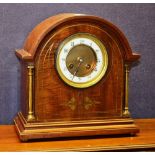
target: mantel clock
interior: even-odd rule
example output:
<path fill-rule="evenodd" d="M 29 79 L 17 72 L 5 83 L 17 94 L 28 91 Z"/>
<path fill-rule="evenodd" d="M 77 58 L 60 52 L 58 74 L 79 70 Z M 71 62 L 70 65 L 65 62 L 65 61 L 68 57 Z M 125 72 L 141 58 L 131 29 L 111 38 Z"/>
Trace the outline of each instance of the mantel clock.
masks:
<path fill-rule="evenodd" d="M 129 70 L 133 62 L 137 61 L 140 57 L 140 55 L 133 53 L 125 36 L 116 26 L 101 18 L 93 16 L 80 14 L 73 14 L 67 13 L 65 14 L 61 14 L 48 18 L 35 27 L 29 35 L 26 40 L 23 48 L 16 51 L 16 54 L 21 63 L 21 110 L 14 120 L 17 131 L 21 140 L 24 141 L 31 139 L 48 138 L 67 137 L 101 135 L 124 134 L 136 134 L 139 130 L 130 116 L 128 108 L 128 78 Z"/>

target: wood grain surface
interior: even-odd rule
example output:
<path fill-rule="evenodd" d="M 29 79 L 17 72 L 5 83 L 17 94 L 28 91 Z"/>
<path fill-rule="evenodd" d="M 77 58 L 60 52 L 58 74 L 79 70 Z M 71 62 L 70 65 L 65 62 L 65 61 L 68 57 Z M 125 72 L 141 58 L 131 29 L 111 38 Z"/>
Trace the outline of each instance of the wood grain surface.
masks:
<path fill-rule="evenodd" d="M 133 137 L 132 136 L 120 137 L 116 136 L 108 137 L 98 136 L 100 137 L 94 137 L 67 139 L 54 139 L 56 140 L 51 139 L 44 141 L 31 141 L 26 143 L 24 142 L 20 142 L 20 141 L 16 133 L 14 125 L 1 125 L 0 128 L 0 151 L 122 151 L 147 151 L 151 150 L 151 151 L 155 150 L 155 119 L 136 119 L 135 121 L 137 126 L 138 125 L 140 129 L 140 133 L 136 134 L 138 135 Z"/>
<path fill-rule="evenodd" d="M 66 26 L 61 27 L 56 31 L 46 37 L 42 42 L 37 51 L 35 61 L 35 104 L 36 116 L 38 120 L 48 120 L 53 121 L 58 120 L 86 120 L 97 119 L 105 117 L 120 117 L 122 113 L 122 109 L 124 92 L 124 66 L 123 57 L 121 53 L 122 49 L 118 47 L 113 38 L 108 35 L 105 31 L 100 28 L 89 23 L 76 24 L 76 26 L 74 22 Z M 87 33 L 95 36 L 101 40 L 108 50 L 109 62 L 108 70 L 106 74 L 99 83 L 93 86 L 86 89 L 79 89 L 71 87 L 67 85 L 60 79 L 55 66 L 55 58 L 57 54 L 57 50 L 61 42 L 66 38 L 77 33 Z M 69 107 L 69 103 L 73 98 L 75 101 L 75 109 L 73 110 Z M 85 109 L 85 100 L 87 99 L 93 104 L 87 109 Z"/>

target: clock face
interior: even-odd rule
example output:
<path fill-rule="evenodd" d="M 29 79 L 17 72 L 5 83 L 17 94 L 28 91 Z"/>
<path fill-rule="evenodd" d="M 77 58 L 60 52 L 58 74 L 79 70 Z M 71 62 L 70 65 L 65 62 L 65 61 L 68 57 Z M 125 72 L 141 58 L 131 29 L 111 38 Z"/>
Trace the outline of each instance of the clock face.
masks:
<path fill-rule="evenodd" d="M 108 63 L 108 57 L 107 52 L 105 47 L 100 40 L 96 38 L 96 37 L 89 34 L 83 33 L 78 33 L 76 34 L 71 36 L 65 39 L 60 45 L 58 49 L 58 51 L 56 59 L 56 67 L 59 74 L 63 81 L 69 85 L 78 88 L 85 88 L 93 85 L 100 81 L 103 76 L 104 76 L 107 69 Z"/>

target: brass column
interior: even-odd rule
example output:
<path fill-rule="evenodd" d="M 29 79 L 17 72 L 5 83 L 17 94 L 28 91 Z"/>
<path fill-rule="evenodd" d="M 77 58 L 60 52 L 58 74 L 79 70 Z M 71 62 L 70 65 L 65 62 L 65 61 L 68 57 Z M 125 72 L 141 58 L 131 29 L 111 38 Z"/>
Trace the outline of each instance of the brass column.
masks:
<path fill-rule="evenodd" d="M 34 70 L 34 66 L 32 65 L 28 65 L 27 69 L 28 67 L 28 87 L 29 85 L 28 90 L 28 116 L 27 117 L 28 121 L 31 121 L 35 119 L 34 112 L 33 97 L 33 82 Z"/>
<path fill-rule="evenodd" d="M 125 64 L 125 103 L 123 111 L 123 116 L 125 117 L 129 117 L 130 115 L 129 109 L 128 106 L 128 101 L 129 87 L 129 82 L 128 84 L 129 78 L 129 74 L 130 66 L 127 64 Z"/>

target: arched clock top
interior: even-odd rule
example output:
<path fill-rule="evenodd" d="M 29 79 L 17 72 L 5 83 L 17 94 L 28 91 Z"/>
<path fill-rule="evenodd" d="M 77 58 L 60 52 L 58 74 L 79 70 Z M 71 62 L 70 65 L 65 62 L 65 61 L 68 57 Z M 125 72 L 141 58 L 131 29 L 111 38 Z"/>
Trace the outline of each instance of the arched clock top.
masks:
<path fill-rule="evenodd" d="M 127 40 L 125 36 L 118 27 L 107 21 L 106 20 L 99 17 L 81 14 L 65 13 L 63 14 L 61 14 L 53 16 L 49 18 L 48 18 L 36 26 L 28 36 L 25 41 L 23 49 L 16 50 L 16 54 L 19 58 L 24 60 L 25 61 L 33 61 L 36 55 L 38 46 L 40 45 L 41 41 L 43 41 L 47 35 L 59 27 L 60 28 L 67 25 L 72 25 L 76 24 L 85 23 L 97 26 L 104 30 L 109 35 L 117 42 L 118 46 L 122 47 L 121 54 L 122 52 L 123 59 L 125 62 L 126 63 L 131 63 L 138 60 L 140 57 L 140 55 L 135 53 L 133 53 Z"/>

